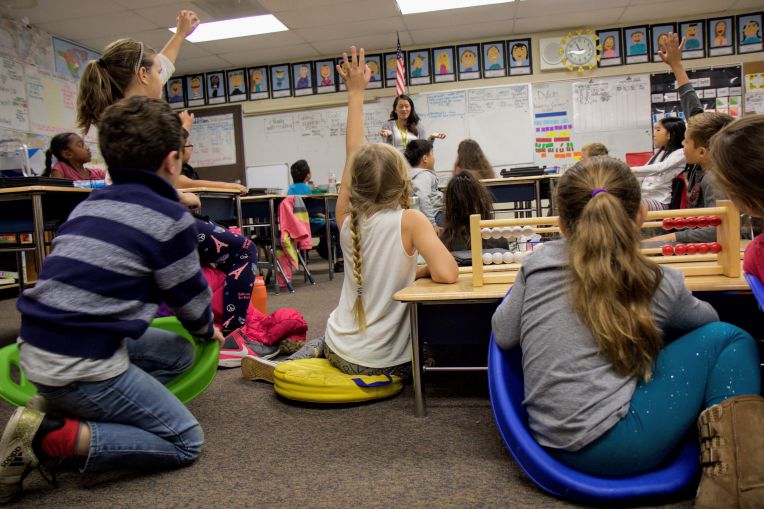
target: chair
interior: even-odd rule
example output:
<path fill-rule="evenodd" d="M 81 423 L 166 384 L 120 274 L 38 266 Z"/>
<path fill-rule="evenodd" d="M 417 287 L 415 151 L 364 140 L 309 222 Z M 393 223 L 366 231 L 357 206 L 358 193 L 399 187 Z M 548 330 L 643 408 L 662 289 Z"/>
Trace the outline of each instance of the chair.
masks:
<path fill-rule="evenodd" d="M 671 191 L 671 200 L 669 205 L 669 209 L 682 209 L 687 208 L 687 183 L 683 172 L 672 180 Z"/>
<path fill-rule="evenodd" d="M 626 153 L 625 155 L 626 163 L 631 167 L 643 166 L 646 165 L 654 154 L 653 152 L 641 152 L 639 153 Z"/>
<path fill-rule="evenodd" d="M 191 368 L 166 384 L 167 388 L 183 403 L 188 403 L 199 395 L 210 385 L 216 374 L 220 345 L 217 341 L 203 342 L 196 342 L 175 317 L 164 317 L 153 320 L 151 326 L 176 333 L 184 337 L 194 345 L 195 351 L 195 360 Z M 25 406 L 29 400 L 36 395 L 36 387 L 27 379 L 20 366 L 19 351 L 16 344 L 12 344 L 0 349 L 0 398 L 15 406 Z M 14 370 L 18 372 L 18 382 L 14 381 L 12 374 Z"/>
<path fill-rule="evenodd" d="M 491 404 L 498 429 L 507 447 L 517 463 L 529 478 L 543 490 L 555 496 L 577 502 L 592 503 L 654 499 L 671 495 L 689 489 L 697 481 L 699 449 L 695 440 L 688 440 L 670 462 L 659 470 L 638 475 L 613 478 L 601 478 L 578 472 L 556 460 L 541 447 L 532 436 L 527 426 L 527 414 L 522 404 L 524 397 L 521 348 L 515 348 L 509 351 L 502 351 L 491 336 L 488 364 L 488 378 Z"/>
<path fill-rule="evenodd" d="M 764 312 L 764 283 L 756 276 L 748 273 L 744 273 L 744 276 L 750 287 L 754 296 L 759 304 L 759 308 Z"/>

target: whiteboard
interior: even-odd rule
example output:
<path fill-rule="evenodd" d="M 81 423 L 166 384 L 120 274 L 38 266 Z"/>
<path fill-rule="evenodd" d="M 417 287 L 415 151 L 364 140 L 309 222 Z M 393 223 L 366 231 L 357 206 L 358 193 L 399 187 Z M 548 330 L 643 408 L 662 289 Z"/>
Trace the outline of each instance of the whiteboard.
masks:
<path fill-rule="evenodd" d="M 636 75 L 627 77 L 605 78 L 540 83 L 532 85 L 534 116 L 534 160 L 537 165 L 556 166 L 563 170 L 575 163 L 583 146 L 590 143 L 599 142 L 607 146 L 611 156 L 625 160 L 625 154 L 631 152 L 648 152 L 652 150 L 652 134 L 650 104 L 650 83 L 648 75 Z"/>
<path fill-rule="evenodd" d="M 263 188 L 270 189 L 276 194 L 285 194 L 289 186 L 289 165 L 286 163 L 274 163 L 272 164 L 252 166 L 246 168 L 246 186 L 249 188 Z"/>
<path fill-rule="evenodd" d="M 193 161 L 194 166 L 198 168 L 218 166 L 237 165 L 234 113 L 225 113 L 217 115 L 200 116 L 195 119 L 191 136 L 192 142 L 194 146 Z"/>
<path fill-rule="evenodd" d="M 522 164 L 533 161 L 533 126 L 529 84 L 503 86 L 412 95 L 416 110 L 428 132 L 444 132 L 448 138 L 435 141 L 436 172 L 449 172 L 453 167 L 459 142 L 466 138 L 472 138 L 480 143 L 492 165 Z M 247 166 L 261 165 L 280 160 L 295 161 L 303 158 L 309 163 L 314 181 L 319 184 L 327 183 L 329 172 L 341 175 L 345 160 L 345 138 L 347 106 L 246 117 L 244 121 L 245 157 Z M 392 97 L 379 101 L 364 104 L 366 137 L 369 142 L 382 142 L 378 134 L 382 124 L 389 118 L 392 105 Z"/>

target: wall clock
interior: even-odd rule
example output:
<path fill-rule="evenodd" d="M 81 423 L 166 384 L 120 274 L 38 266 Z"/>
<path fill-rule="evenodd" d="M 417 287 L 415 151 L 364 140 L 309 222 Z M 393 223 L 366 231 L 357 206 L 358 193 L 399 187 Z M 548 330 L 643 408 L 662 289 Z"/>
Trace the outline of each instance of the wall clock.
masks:
<path fill-rule="evenodd" d="M 574 33 L 570 32 L 560 41 L 560 53 L 562 56 L 562 61 L 570 71 L 576 70 L 581 72 L 587 69 L 591 70 L 595 68 L 600 58 L 600 52 L 602 48 L 598 41 L 599 37 L 590 29 L 585 30 L 579 30 Z"/>

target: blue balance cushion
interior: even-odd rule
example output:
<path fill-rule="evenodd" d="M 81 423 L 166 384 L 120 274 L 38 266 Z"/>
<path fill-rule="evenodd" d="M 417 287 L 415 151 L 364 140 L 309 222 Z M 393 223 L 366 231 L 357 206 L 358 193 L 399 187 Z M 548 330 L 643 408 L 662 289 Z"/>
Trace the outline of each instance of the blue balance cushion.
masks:
<path fill-rule="evenodd" d="M 751 289 L 753 294 L 757 301 L 761 310 L 764 311 L 764 284 L 755 275 L 744 273 L 744 276 L 748 283 Z"/>

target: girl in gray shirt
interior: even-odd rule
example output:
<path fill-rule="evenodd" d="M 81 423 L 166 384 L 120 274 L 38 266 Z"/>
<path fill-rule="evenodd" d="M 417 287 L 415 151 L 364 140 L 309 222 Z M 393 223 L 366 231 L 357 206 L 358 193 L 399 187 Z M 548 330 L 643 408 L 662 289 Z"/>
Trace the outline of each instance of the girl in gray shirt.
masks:
<path fill-rule="evenodd" d="M 695 422 L 701 410 L 743 394 L 758 394 L 760 381 L 756 345 L 749 334 L 731 325 L 718 322 L 718 315 L 710 305 L 693 297 L 685 286 L 682 272 L 659 266 L 641 254 L 639 228 L 646 212 L 640 205 L 640 185 L 623 162 L 599 156 L 577 164 L 563 175 L 558 186 L 558 202 L 563 240 L 551 242 L 525 260 L 508 297 L 499 306 L 492 321 L 495 340 L 502 349 L 522 348 L 526 406 L 530 428 L 536 440 L 565 464 L 593 475 L 624 475 L 652 470 L 666 460 Z"/>

